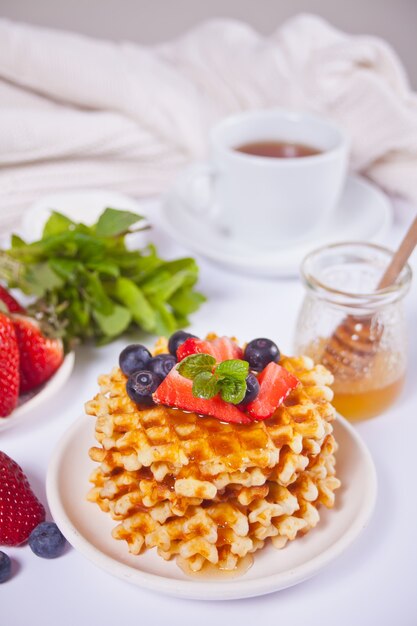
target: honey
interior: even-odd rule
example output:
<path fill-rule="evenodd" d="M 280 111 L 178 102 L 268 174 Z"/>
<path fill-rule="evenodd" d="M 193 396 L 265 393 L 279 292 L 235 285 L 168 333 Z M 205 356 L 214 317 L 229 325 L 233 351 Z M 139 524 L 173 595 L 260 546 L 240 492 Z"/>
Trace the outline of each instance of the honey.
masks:
<path fill-rule="evenodd" d="M 177 564 L 187 576 L 206 580 L 227 579 L 231 579 L 239 577 L 245 574 L 250 569 L 253 564 L 253 555 L 248 554 L 240 559 L 235 567 L 231 570 L 222 569 L 217 566 L 207 562 L 204 565 L 201 570 L 195 571 L 191 568 L 187 560 L 177 557 L 176 560 Z"/>
<path fill-rule="evenodd" d="M 316 363 L 321 363 L 334 375 L 334 405 L 341 414 L 353 421 L 370 418 L 382 413 L 392 405 L 399 395 L 403 386 L 406 370 L 407 332 L 403 301 L 410 287 L 412 274 L 409 265 L 404 265 L 394 282 L 386 282 L 387 268 L 392 268 L 393 254 L 389 249 L 374 244 L 348 242 L 329 245 L 310 252 L 301 265 L 301 275 L 306 291 L 298 318 L 295 335 L 295 353 L 309 355 Z"/>
<path fill-rule="evenodd" d="M 380 350 L 370 358 L 363 361 L 364 369 L 352 377 L 338 375 L 337 367 L 334 382 L 332 386 L 334 397 L 332 403 L 340 414 L 352 421 L 367 419 L 374 417 L 382 413 L 392 405 L 400 394 L 404 384 L 405 376 L 405 362 L 403 354 Z M 317 362 L 321 361 L 329 339 L 319 338 L 304 349 L 304 353 L 311 357 Z"/>
<path fill-rule="evenodd" d="M 377 416 L 391 406 L 399 395 L 403 387 L 405 375 L 391 383 L 385 386 L 360 392 L 340 391 L 335 393 L 333 404 L 339 413 L 347 418 L 351 421 L 356 421 Z"/>

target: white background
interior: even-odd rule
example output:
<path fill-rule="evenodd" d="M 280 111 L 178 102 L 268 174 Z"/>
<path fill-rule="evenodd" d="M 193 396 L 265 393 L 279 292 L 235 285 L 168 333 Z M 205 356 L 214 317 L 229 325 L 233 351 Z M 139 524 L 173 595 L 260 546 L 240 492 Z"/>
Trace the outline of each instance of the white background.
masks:
<path fill-rule="evenodd" d="M 14 578 L 0 587 L 0 624 L 6 626 L 95 626 L 160 625 L 207 626 L 232 624 L 238 626 L 269 624 L 291 626 L 297 625 L 346 626 L 415 626 L 417 622 L 416 580 L 417 576 L 416 501 L 417 373 L 417 284 L 415 280 L 411 292 L 407 297 L 410 361 L 405 391 L 395 407 L 384 415 L 356 426 L 372 452 L 378 475 L 379 491 L 375 513 L 369 526 L 353 546 L 336 561 L 314 578 L 293 588 L 263 597 L 224 603 L 178 600 L 145 591 L 114 578 L 92 565 L 70 547 L 63 556 L 53 561 L 38 559 L 27 546 L 6 550 L 14 560 Z M 226 271 L 199 259 L 202 277 L 200 286 L 209 300 L 193 319 L 192 331 L 203 336 L 209 330 L 238 336 L 242 341 L 258 336 L 274 338 L 285 353 L 290 351 L 296 316 L 304 292 L 299 281 L 250 279 Z M 55 443 L 66 429 L 82 412 L 83 403 L 96 392 L 96 376 L 114 366 L 124 341 L 103 348 L 78 350 L 75 371 L 64 390 L 22 425 L 0 434 L 0 447 L 24 467 L 37 494 L 46 502 L 44 484 L 48 460 Z M 390 237 L 390 245 L 395 245 L 412 216 L 412 211 L 404 209 Z M 152 233 L 166 257 L 186 252 L 158 233 Z M 412 263 L 417 270 L 417 252 Z"/>

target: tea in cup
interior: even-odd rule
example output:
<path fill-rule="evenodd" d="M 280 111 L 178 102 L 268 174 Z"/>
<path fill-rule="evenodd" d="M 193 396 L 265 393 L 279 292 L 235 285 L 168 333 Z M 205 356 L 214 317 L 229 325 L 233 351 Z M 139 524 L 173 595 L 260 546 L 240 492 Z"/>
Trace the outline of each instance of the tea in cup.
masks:
<path fill-rule="evenodd" d="M 181 197 L 190 211 L 198 212 L 202 219 L 213 220 L 234 239 L 244 244 L 259 247 L 274 247 L 292 243 L 310 236 L 321 229 L 337 206 L 346 179 L 348 156 L 348 141 L 343 132 L 331 121 L 306 113 L 297 113 L 281 110 L 265 110 L 234 115 L 222 121 L 213 128 L 210 134 L 210 155 L 208 163 L 192 165 L 182 180 L 180 189 Z M 202 204 L 193 198 L 196 185 L 203 178 L 209 183 L 210 201 Z"/>

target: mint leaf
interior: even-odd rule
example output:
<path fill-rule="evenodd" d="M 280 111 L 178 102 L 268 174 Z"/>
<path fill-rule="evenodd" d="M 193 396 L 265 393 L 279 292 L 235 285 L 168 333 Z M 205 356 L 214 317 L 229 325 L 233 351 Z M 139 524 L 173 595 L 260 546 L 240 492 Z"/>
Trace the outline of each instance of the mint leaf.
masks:
<path fill-rule="evenodd" d="M 183 284 L 187 276 L 185 272 L 179 272 L 176 274 L 172 275 L 162 267 L 148 280 L 142 284 L 142 289 L 147 296 L 156 298 L 160 300 L 168 300 Z"/>
<path fill-rule="evenodd" d="M 27 245 L 25 241 L 19 236 L 15 234 L 13 234 L 11 238 L 11 245 L 12 249 L 15 248 L 19 248 L 26 247 Z"/>
<path fill-rule="evenodd" d="M 243 399 L 246 393 L 247 386 L 245 381 L 238 380 L 231 378 L 225 378 L 217 382 L 220 387 L 220 395 L 223 400 L 230 403 L 236 404 L 240 403 Z"/>
<path fill-rule="evenodd" d="M 114 287 L 114 295 L 122 304 L 128 308 L 131 313 L 133 320 L 140 325 L 146 330 L 150 332 L 155 329 L 156 319 L 155 313 L 150 304 L 139 287 L 130 279 L 123 277 L 119 277 L 116 281 Z"/>
<path fill-rule="evenodd" d="M 76 281 L 78 270 L 83 269 L 82 263 L 77 260 L 56 258 L 51 258 L 49 262 L 50 268 L 61 278 L 70 282 Z"/>
<path fill-rule="evenodd" d="M 111 314 L 114 308 L 114 303 L 108 295 L 103 284 L 95 273 L 90 272 L 86 272 L 84 276 L 85 285 L 84 287 L 86 299 L 90 302 L 91 306 L 100 313 L 105 316 Z"/>
<path fill-rule="evenodd" d="M 192 392 L 195 397 L 206 399 L 210 399 L 217 395 L 218 391 L 218 382 L 215 377 L 211 372 L 205 371 L 201 371 L 194 379 L 193 383 Z"/>
<path fill-rule="evenodd" d="M 242 401 L 246 393 L 246 379 L 249 368 L 248 362 L 236 359 L 224 361 L 218 364 L 213 371 L 216 361 L 214 357 L 208 354 L 195 354 L 187 357 L 181 361 L 177 367 L 180 374 L 185 377 L 194 381 L 192 391 L 194 396 L 206 399 L 212 398 L 219 393 L 221 397 L 224 401 L 236 404 Z"/>
<path fill-rule="evenodd" d="M 233 359 L 231 360 L 226 360 L 218 364 L 215 371 L 216 375 L 220 380 L 224 378 L 231 378 L 237 381 L 245 381 L 249 371 L 249 362 L 237 359 Z"/>
<path fill-rule="evenodd" d="M 120 275 L 120 271 L 118 265 L 114 262 L 102 260 L 95 261 L 89 262 L 85 266 L 89 269 L 95 270 L 101 275 L 108 276 L 116 278 Z"/>
<path fill-rule="evenodd" d="M 52 211 L 50 216 L 45 225 L 43 231 L 42 238 L 44 238 L 64 232 L 68 231 L 74 228 L 75 225 L 73 221 L 66 216 L 56 211 Z"/>
<path fill-rule="evenodd" d="M 154 302 L 150 300 L 151 304 L 154 308 L 155 314 L 155 326 L 154 333 L 161 336 L 169 337 L 177 328 L 177 323 L 171 311 L 169 310 L 164 302 Z"/>
<path fill-rule="evenodd" d="M 122 333 L 129 325 L 132 318 L 130 312 L 124 307 L 117 304 L 114 304 L 112 312 L 106 315 L 101 313 L 97 310 L 93 311 L 93 315 L 103 334 L 107 337 L 114 337 Z"/>
<path fill-rule="evenodd" d="M 206 354 L 194 354 L 196 355 L 191 355 L 185 358 L 179 363 L 178 368 L 179 373 L 186 378 L 193 380 L 201 373 L 207 373 L 211 374 L 216 361 L 213 356 Z"/>
<path fill-rule="evenodd" d="M 96 235 L 103 237 L 113 237 L 127 232 L 132 225 L 139 221 L 144 219 L 143 217 L 130 211 L 126 211 L 110 208 L 106 208 L 105 210 L 99 218 L 95 228 Z"/>
<path fill-rule="evenodd" d="M 25 278 L 30 285 L 30 293 L 39 296 L 43 295 L 46 291 L 61 287 L 64 283 L 61 279 L 53 270 L 48 263 L 38 263 L 40 264 L 35 264 L 28 267 Z"/>
<path fill-rule="evenodd" d="M 184 316 L 186 316 L 196 311 L 206 299 L 203 295 L 198 292 L 193 291 L 188 287 L 183 287 L 176 291 L 169 301 L 170 304 L 177 314 Z"/>

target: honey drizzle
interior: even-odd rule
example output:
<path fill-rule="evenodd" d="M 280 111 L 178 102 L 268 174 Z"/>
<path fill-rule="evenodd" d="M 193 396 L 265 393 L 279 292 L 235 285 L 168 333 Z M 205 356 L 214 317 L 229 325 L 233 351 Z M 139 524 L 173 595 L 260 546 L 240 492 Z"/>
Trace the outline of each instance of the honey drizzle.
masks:
<path fill-rule="evenodd" d="M 219 568 L 217 565 L 205 562 L 201 570 L 195 571 L 191 569 L 187 561 L 178 556 L 176 558 L 177 564 L 186 575 L 193 578 L 209 580 L 219 579 L 223 580 L 236 578 L 242 576 L 250 569 L 253 564 L 253 557 L 250 553 L 244 557 L 239 559 L 236 566 L 233 570 L 227 570 Z"/>

